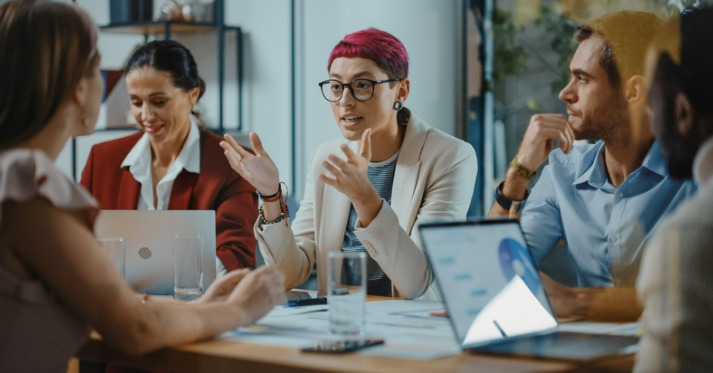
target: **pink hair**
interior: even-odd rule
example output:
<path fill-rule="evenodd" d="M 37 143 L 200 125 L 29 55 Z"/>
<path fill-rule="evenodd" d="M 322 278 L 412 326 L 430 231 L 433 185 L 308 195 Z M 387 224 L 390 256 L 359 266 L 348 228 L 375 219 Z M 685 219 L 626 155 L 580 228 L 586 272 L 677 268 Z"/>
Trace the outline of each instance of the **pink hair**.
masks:
<path fill-rule="evenodd" d="M 343 57 L 350 58 L 356 57 L 369 59 L 373 61 L 391 78 L 406 78 L 408 75 L 408 54 L 402 42 L 391 34 L 387 32 L 374 28 L 370 28 L 354 32 L 346 36 L 333 48 L 328 61 L 328 72 L 331 68 L 332 62 L 337 58 Z"/>

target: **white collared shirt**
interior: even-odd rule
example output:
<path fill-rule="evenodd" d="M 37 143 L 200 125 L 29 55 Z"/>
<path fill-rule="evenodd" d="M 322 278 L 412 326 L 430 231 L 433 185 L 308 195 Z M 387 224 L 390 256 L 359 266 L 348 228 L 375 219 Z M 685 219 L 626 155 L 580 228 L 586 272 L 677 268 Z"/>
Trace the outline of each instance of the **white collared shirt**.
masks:
<path fill-rule="evenodd" d="M 152 172 L 151 165 L 151 149 L 149 139 L 149 135 L 145 133 L 126 156 L 122 163 L 122 167 L 128 166 L 132 175 L 141 185 L 141 191 L 136 210 L 168 210 L 173 183 L 183 169 L 189 172 L 200 173 L 200 134 L 197 126 L 191 122 L 188 136 L 177 158 L 171 165 L 165 175 L 157 184 L 156 191 L 158 201 L 154 209 Z"/>

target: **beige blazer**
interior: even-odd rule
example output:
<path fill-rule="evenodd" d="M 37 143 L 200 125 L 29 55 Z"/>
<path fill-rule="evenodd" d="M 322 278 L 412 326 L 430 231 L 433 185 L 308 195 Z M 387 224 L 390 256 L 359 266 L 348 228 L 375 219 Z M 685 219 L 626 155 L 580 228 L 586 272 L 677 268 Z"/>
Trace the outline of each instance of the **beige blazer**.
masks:
<path fill-rule="evenodd" d="M 392 281 L 392 295 L 412 299 L 420 296 L 424 299 L 440 299 L 433 285 L 432 274 L 422 250 L 417 227 L 420 222 L 465 219 L 471 200 L 477 172 L 476 155 L 471 145 L 434 128 L 412 115 L 409 121 L 397 162 L 393 184 L 391 205 L 383 203 L 380 211 L 368 227 L 361 227 L 357 220 L 355 233 L 366 249 Z M 313 266 L 317 264 L 318 292 L 326 295 L 327 283 L 326 258 L 328 251 L 341 251 L 351 204 L 347 197 L 318 178 L 319 173 L 327 173 L 320 164 L 330 154 L 343 155 L 339 147 L 342 142 L 336 140 L 321 144 L 312 156 L 303 199 L 290 229 L 283 223 L 263 225 L 258 218 L 254 228 L 261 252 L 266 262 L 276 265 L 286 275 L 286 287 L 290 288 L 301 285 L 311 274 Z M 356 149 L 357 143 L 352 141 L 349 146 Z"/>

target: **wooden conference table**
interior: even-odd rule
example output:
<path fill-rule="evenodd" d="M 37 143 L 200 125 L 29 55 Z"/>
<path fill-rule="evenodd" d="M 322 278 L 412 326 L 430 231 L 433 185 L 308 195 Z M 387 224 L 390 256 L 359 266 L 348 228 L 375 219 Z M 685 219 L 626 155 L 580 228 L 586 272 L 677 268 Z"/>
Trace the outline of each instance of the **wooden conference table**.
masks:
<path fill-rule="evenodd" d="M 427 361 L 379 356 L 371 356 L 355 353 L 337 355 L 304 353 L 295 348 L 280 347 L 228 341 L 212 340 L 168 348 L 144 356 L 132 357 L 124 355 L 109 347 L 97 338 L 91 338 L 78 353 L 77 357 L 84 360 L 98 362 L 109 362 L 154 370 L 178 372 L 348 372 L 494 372 L 631 372 L 634 362 L 634 355 L 609 359 L 586 365 L 581 365 L 569 362 L 477 354 L 466 352 L 456 355 Z M 370 297 L 370 301 L 393 299 L 381 297 Z"/>

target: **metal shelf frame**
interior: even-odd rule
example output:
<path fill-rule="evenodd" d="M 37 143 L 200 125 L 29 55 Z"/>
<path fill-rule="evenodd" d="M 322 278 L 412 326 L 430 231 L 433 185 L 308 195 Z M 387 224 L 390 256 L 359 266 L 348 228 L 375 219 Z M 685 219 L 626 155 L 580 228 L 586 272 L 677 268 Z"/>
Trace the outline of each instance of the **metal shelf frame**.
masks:
<path fill-rule="evenodd" d="M 205 33 L 215 33 L 217 37 L 218 96 L 219 96 L 217 132 L 221 134 L 225 132 L 224 113 L 225 105 L 224 101 L 225 79 L 225 32 L 236 32 L 236 71 L 237 105 L 237 131 L 242 131 L 242 118 L 243 108 L 242 103 L 243 91 L 242 87 L 243 75 L 242 32 L 241 27 L 225 25 L 224 17 L 224 0 L 213 0 L 214 22 L 209 23 L 203 22 L 193 22 L 162 20 L 141 21 L 137 22 L 108 24 L 100 27 L 101 31 L 106 32 L 140 35 L 144 35 L 144 42 L 148 42 L 149 37 L 163 34 L 163 39 L 169 39 L 174 35 Z"/>

